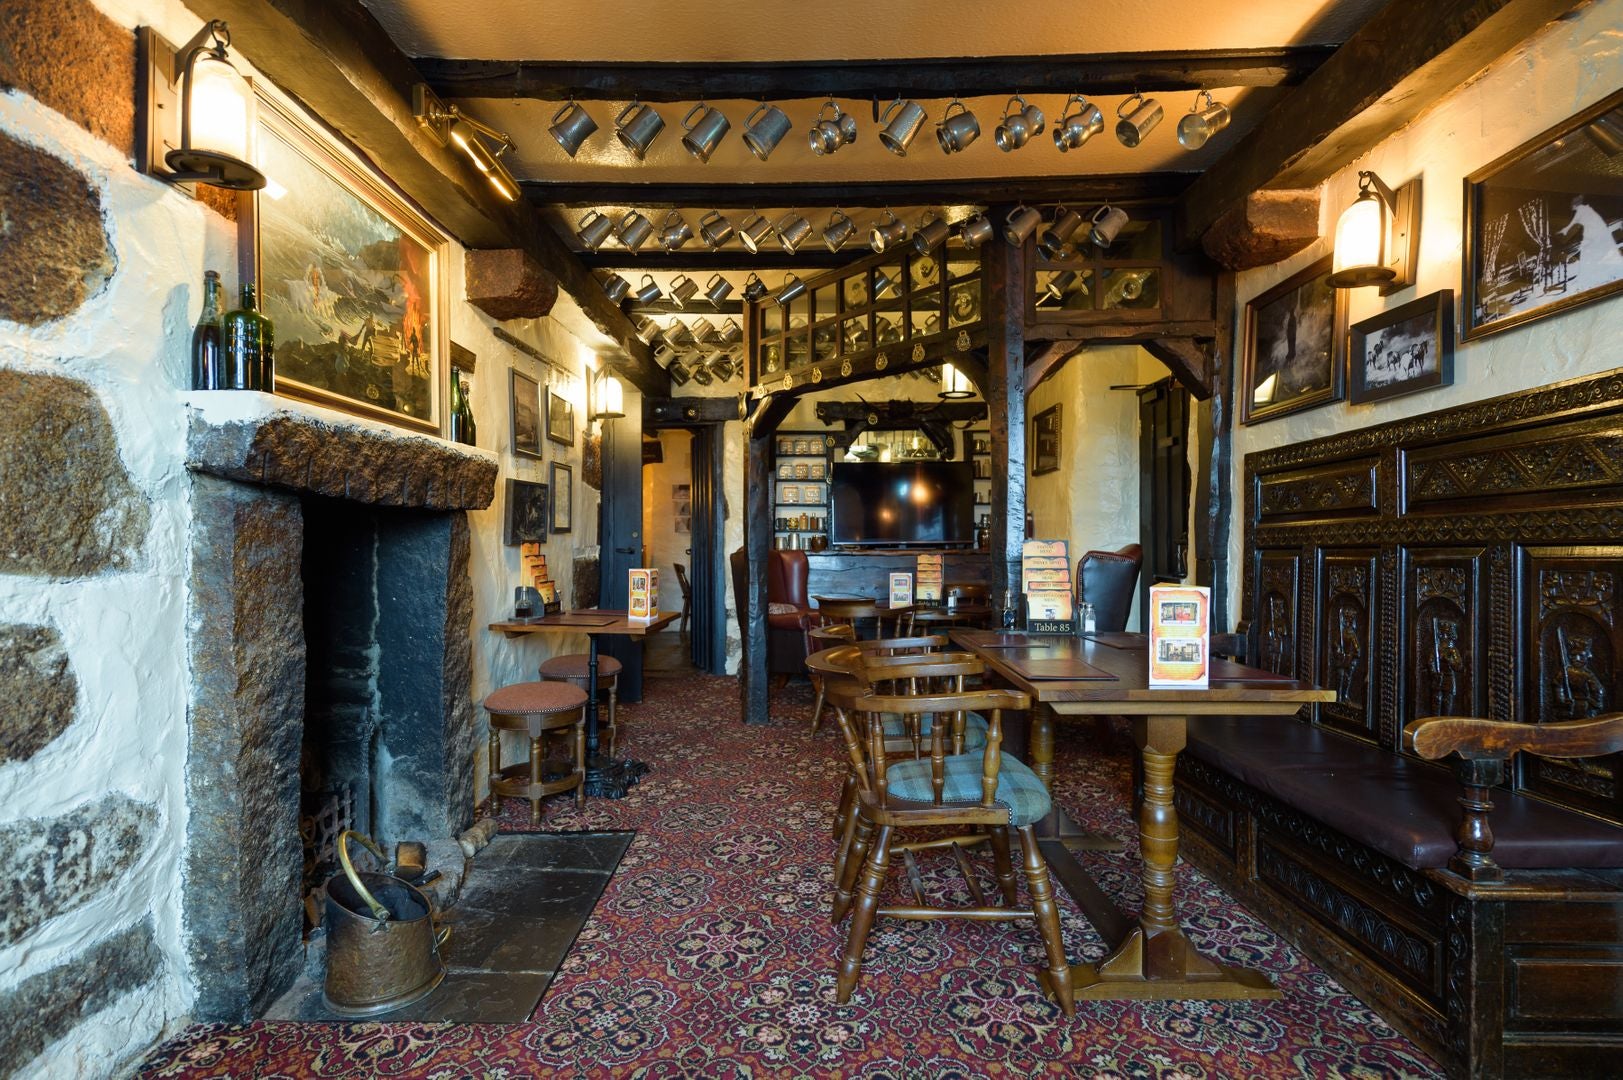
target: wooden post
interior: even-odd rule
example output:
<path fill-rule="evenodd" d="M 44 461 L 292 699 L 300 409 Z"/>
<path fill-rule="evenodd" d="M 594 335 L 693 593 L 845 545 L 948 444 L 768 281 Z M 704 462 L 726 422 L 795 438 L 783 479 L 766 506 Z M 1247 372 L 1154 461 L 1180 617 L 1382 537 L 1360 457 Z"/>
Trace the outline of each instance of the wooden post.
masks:
<path fill-rule="evenodd" d="M 748 566 L 746 596 L 735 598 L 743 614 L 743 656 L 740 663 L 742 720 L 749 724 L 766 724 L 769 720 L 769 680 L 767 646 L 767 576 L 765 572 L 773 535 L 772 516 L 774 491 L 770 440 L 780 422 L 794 404 L 793 398 L 776 396 L 768 399 L 746 426 L 745 469 L 745 549 Z"/>
<path fill-rule="evenodd" d="M 995 605 L 1005 589 L 1019 589 L 1021 547 L 1025 537 L 1026 489 L 1025 329 L 1028 240 L 1026 248 L 1016 249 L 1005 243 L 989 243 L 983 247 L 983 271 L 987 284 L 987 383 L 982 389 L 988 410 L 992 468 L 991 501 L 990 580 Z"/>

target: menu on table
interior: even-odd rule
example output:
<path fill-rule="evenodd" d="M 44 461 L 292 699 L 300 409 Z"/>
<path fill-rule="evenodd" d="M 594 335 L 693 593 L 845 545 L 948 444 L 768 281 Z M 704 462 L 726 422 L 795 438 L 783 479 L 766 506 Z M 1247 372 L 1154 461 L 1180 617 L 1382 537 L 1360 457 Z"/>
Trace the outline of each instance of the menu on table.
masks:
<path fill-rule="evenodd" d="M 943 555 L 938 554 L 921 554 L 917 556 L 917 599 L 922 602 L 940 602 L 943 598 Z"/>
<path fill-rule="evenodd" d="M 1026 599 L 1028 624 L 1054 624 L 1072 621 L 1074 616 L 1073 589 L 1067 541 L 1063 540 L 1025 540 L 1022 550 L 1021 587 Z M 1036 625 L 1033 629 L 1049 629 L 1044 626 Z M 1056 630 L 1066 628 L 1051 627 Z"/>
<path fill-rule="evenodd" d="M 913 574 L 909 572 L 892 572 L 889 576 L 889 604 L 893 607 L 905 607 L 910 606 L 914 603 L 913 590 Z"/>
<path fill-rule="evenodd" d="M 1207 687 L 1210 676 L 1209 629 L 1210 591 L 1207 587 L 1185 586 L 1154 586 L 1150 589 L 1149 664 L 1148 685 L 1170 687 L 1176 686 Z"/>
<path fill-rule="evenodd" d="M 633 568 L 628 571 L 628 620 L 639 622 L 651 622 L 659 617 L 657 586 L 657 568 Z"/>

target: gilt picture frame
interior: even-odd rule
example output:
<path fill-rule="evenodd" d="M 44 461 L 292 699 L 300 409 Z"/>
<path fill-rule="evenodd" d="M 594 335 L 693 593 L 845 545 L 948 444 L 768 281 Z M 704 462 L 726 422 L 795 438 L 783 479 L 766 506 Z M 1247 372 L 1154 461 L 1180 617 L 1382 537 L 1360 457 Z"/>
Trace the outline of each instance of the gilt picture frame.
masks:
<path fill-rule="evenodd" d="M 1248 302 L 1245 307 L 1242 374 L 1239 390 L 1241 423 L 1252 424 L 1342 400 L 1345 394 L 1347 292 L 1330 287 L 1331 255 L 1325 256 Z"/>
<path fill-rule="evenodd" d="M 303 117 L 296 107 L 258 81 L 255 85 L 260 164 L 270 183 L 243 200 L 238 220 L 240 279 L 255 284 L 259 308 L 272 322 L 275 338 L 275 393 L 436 435 L 444 431 L 449 390 L 449 352 L 447 266 L 450 241 L 376 173 Z"/>
<path fill-rule="evenodd" d="M 1462 334 L 1464 342 L 1526 324 L 1623 291 L 1623 248 L 1616 239 L 1623 228 L 1623 93 L 1621 89 L 1465 177 Z"/>

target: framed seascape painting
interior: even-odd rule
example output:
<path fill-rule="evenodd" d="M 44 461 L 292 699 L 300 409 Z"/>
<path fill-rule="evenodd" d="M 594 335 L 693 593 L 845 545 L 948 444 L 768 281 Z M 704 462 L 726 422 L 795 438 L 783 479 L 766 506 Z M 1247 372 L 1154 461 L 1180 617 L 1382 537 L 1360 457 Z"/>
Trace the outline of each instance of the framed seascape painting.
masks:
<path fill-rule="evenodd" d="M 571 447 L 575 440 L 575 414 L 573 402 L 559 394 L 549 385 L 547 389 L 547 439 Z"/>
<path fill-rule="evenodd" d="M 1346 318 L 1346 293 L 1329 286 L 1331 256 L 1326 256 L 1246 304 L 1244 349 L 1240 399 L 1242 423 L 1250 424 L 1340 400 L 1344 393 L 1344 345 Z"/>
<path fill-rule="evenodd" d="M 542 418 L 540 408 L 540 386 L 536 381 L 516 369 L 510 369 L 510 411 L 512 446 L 516 454 L 538 458 L 542 456 Z"/>
<path fill-rule="evenodd" d="M 418 430 L 440 432 L 448 386 L 445 266 L 449 242 L 379 178 L 338 150 L 264 87 L 258 90 L 260 163 L 269 184 L 247 201 L 239 223 L 239 245 L 257 288 L 261 310 L 274 323 L 276 392 Z"/>
<path fill-rule="evenodd" d="M 1355 404 L 1381 400 L 1435 387 L 1451 385 L 1453 378 L 1453 290 L 1442 290 L 1377 315 L 1352 326 L 1349 332 L 1349 400 Z"/>
<path fill-rule="evenodd" d="M 551 532 L 556 533 L 570 533 L 572 529 L 572 512 L 573 502 L 572 467 L 557 461 L 550 463 L 550 478 L 552 493 Z"/>
<path fill-rule="evenodd" d="M 1465 230 L 1463 340 L 1470 340 L 1557 313 L 1623 290 L 1623 252 L 1618 239 L 1623 226 L 1623 91 L 1618 92 L 1468 176 L 1465 182 Z"/>

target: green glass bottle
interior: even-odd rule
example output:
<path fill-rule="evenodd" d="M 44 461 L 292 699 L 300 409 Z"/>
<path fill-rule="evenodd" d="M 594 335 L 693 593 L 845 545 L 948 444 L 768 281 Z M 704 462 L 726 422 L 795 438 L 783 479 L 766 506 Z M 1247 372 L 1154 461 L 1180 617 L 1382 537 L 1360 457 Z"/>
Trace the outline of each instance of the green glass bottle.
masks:
<path fill-rule="evenodd" d="M 476 445 L 476 427 L 467 393 L 467 389 L 461 378 L 461 373 L 453 369 L 451 383 L 451 404 L 449 418 L 449 430 L 451 441 L 468 445 Z"/>
<path fill-rule="evenodd" d="M 207 270 L 205 274 L 203 290 L 203 309 L 193 335 L 191 349 L 192 371 L 192 390 L 213 390 L 222 388 L 222 340 L 220 322 L 220 307 L 221 287 L 217 270 Z"/>
<path fill-rule="evenodd" d="M 256 310 L 256 296 L 254 284 L 246 283 L 240 286 L 240 306 L 225 315 L 222 321 L 225 379 L 223 389 L 271 391 L 274 385 L 273 364 L 273 335 L 271 321 Z"/>

